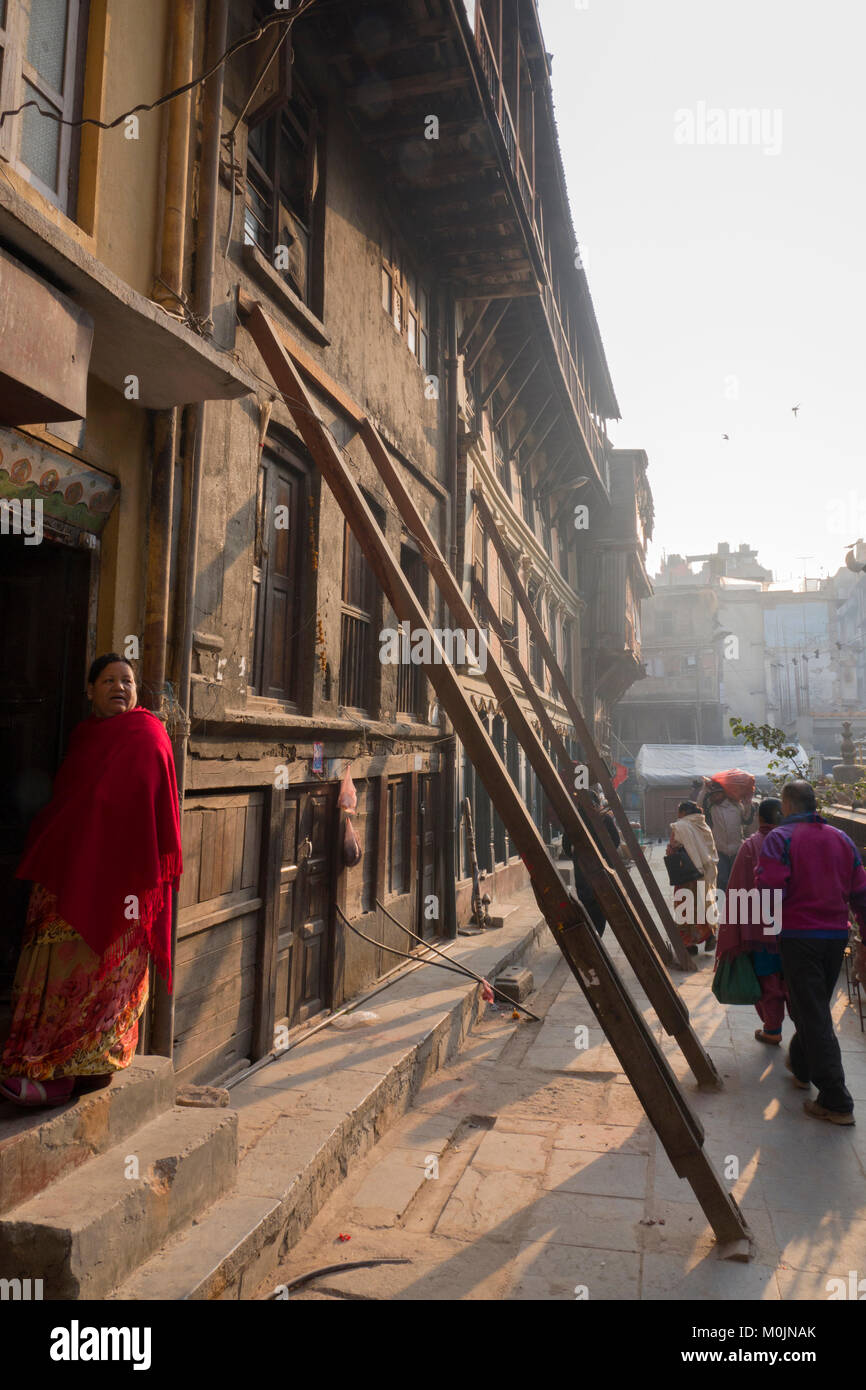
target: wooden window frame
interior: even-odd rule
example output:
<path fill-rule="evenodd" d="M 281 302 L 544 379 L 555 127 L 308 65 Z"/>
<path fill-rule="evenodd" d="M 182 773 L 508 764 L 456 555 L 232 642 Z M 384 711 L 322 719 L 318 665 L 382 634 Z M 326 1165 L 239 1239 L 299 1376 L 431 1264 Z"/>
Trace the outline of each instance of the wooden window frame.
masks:
<path fill-rule="evenodd" d="M 393 327 L 426 375 L 432 368 L 431 298 L 429 290 L 403 255 L 394 236 L 387 232 L 383 238 L 381 276 L 381 301 L 383 310 L 389 317 Z"/>
<path fill-rule="evenodd" d="M 24 84 L 29 84 L 44 107 L 50 107 L 67 121 L 80 118 L 84 97 L 84 74 L 91 0 L 68 0 L 67 23 L 64 49 L 62 93 L 52 87 L 27 58 L 29 30 L 20 0 L 6 0 L 5 24 L 0 27 L 0 109 L 15 108 L 28 99 Z M 44 183 L 24 161 L 20 154 L 25 121 L 36 114 L 32 107 L 5 122 L 0 137 L 0 152 L 33 188 L 71 220 L 76 214 L 81 136 L 81 129 L 59 124 L 57 188 Z"/>
<path fill-rule="evenodd" d="M 347 520 L 344 519 L 342 564 L 341 569 L 341 631 L 339 685 L 339 702 L 343 707 L 371 717 L 377 696 L 375 678 L 375 655 L 374 640 L 376 632 L 381 625 L 378 621 L 381 609 L 380 593 L 371 567 Z M 367 631 L 367 656 L 366 689 L 361 692 L 366 700 L 365 704 L 348 703 L 343 696 L 350 693 L 347 689 L 349 665 L 344 648 L 345 618 L 365 624 Z M 357 547 L 358 554 L 362 563 L 361 572 L 370 591 L 363 596 L 369 598 L 369 608 L 349 602 L 347 595 L 349 557 L 353 545 Z"/>
<path fill-rule="evenodd" d="M 309 516 L 308 501 L 310 481 L 309 471 L 297 457 L 277 440 L 269 438 L 263 451 L 257 479 L 256 524 L 253 577 L 252 652 L 251 691 L 262 698 L 279 700 L 287 709 L 297 710 L 299 704 L 302 662 L 300 650 L 302 621 L 308 583 L 303 565 Z M 288 605 L 290 618 L 286 649 L 288 670 L 283 687 L 264 686 L 265 644 L 271 639 L 272 587 L 269 559 L 271 553 L 265 517 L 275 515 L 274 487 L 280 478 L 289 479 L 295 488 L 299 504 L 290 533 L 291 567 L 295 580 Z"/>
<path fill-rule="evenodd" d="M 411 783 L 409 773 L 388 778 L 387 786 L 385 883 L 385 899 L 403 896 L 409 891 L 411 880 L 411 868 L 409 834 L 411 815 Z M 400 842 L 402 878 L 399 886 L 395 886 L 395 871 L 394 844 Z M 398 787 L 402 788 L 402 801 L 401 814 L 397 815 L 396 806 L 397 798 L 396 791 Z"/>
<path fill-rule="evenodd" d="M 247 122 L 250 131 L 268 127 L 271 146 L 266 165 L 253 149 L 248 135 L 243 231 L 243 244 L 254 246 L 273 267 L 276 247 L 284 244 L 282 224 L 289 219 L 298 225 L 306 238 L 306 285 L 301 285 L 288 268 L 277 269 L 290 288 L 307 307 L 318 314 L 322 308 L 324 173 L 323 115 L 321 105 L 293 68 L 290 98 L 275 111 L 267 104 L 260 118 Z M 283 146 L 291 138 L 288 126 L 293 126 L 298 136 L 307 141 L 303 217 L 294 205 L 295 190 L 283 187 Z M 251 190 L 265 203 L 265 215 L 260 217 L 252 211 Z M 295 107 L 305 107 L 309 129 L 305 137 Z M 250 219 L 263 231 L 262 241 L 254 234 Z"/>

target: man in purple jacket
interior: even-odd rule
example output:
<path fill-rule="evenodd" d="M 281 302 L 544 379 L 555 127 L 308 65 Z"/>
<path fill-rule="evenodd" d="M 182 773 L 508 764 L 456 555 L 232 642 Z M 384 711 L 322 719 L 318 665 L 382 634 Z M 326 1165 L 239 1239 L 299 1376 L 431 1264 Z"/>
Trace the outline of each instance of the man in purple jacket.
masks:
<path fill-rule="evenodd" d="M 846 1087 L 841 1056 L 830 1009 L 848 937 L 849 906 L 862 928 L 866 928 L 866 875 L 858 850 L 850 838 L 817 815 L 814 789 L 807 781 L 797 780 L 786 784 L 781 793 L 783 821 L 765 837 L 757 871 L 758 887 L 782 892 L 780 952 L 789 998 L 789 1009 L 796 1028 L 786 1063 L 797 1084 L 805 1089 L 812 1083 L 818 1088 L 817 1100 L 805 1100 L 804 1109 L 813 1116 L 841 1125 L 854 1125 L 853 1100 Z"/>

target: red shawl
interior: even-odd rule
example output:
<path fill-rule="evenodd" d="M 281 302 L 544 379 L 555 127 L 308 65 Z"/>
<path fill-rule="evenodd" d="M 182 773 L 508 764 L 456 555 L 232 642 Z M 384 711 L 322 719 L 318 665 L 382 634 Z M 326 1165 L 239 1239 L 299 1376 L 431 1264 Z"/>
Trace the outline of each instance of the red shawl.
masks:
<path fill-rule="evenodd" d="M 35 817 L 17 877 L 39 882 L 56 895 L 59 914 L 102 959 L 101 976 L 122 960 L 137 944 L 146 943 L 171 990 L 171 887 L 176 886 L 182 871 L 178 796 L 171 744 L 162 723 L 148 711 L 138 708 L 108 718 L 90 717 L 75 728 L 55 782 L 52 801 Z"/>

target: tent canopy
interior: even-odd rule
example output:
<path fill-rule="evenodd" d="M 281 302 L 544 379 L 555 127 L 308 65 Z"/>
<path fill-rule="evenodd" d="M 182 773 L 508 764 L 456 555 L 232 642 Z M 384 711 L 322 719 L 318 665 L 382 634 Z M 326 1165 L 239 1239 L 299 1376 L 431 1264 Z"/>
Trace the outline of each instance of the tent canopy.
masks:
<path fill-rule="evenodd" d="M 644 744 L 640 749 L 635 762 L 635 772 L 639 782 L 645 787 L 684 786 L 696 778 L 713 776 L 729 769 L 737 768 L 754 776 L 760 789 L 767 792 L 773 791 L 768 772 L 768 764 L 777 756 L 764 751 L 735 745 L 714 745 Z M 797 758 L 804 766 L 809 767 L 808 755 L 799 744 Z"/>

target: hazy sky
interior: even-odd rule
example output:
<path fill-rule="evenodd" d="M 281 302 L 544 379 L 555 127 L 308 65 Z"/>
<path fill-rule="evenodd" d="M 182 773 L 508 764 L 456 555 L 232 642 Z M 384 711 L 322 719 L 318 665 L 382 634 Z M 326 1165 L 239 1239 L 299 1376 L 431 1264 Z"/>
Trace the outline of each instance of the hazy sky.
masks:
<path fill-rule="evenodd" d="M 866 383 L 866 181 L 865 9 L 857 0 L 585 0 L 538 0 L 547 47 L 553 55 L 553 83 L 560 139 L 576 229 L 623 419 L 612 431 L 615 444 L 647 449 L 657 517 L 652 562 L 664 551 L 699 553 L 747 541 L 781 580 L 808 575 L 836 571 L 849 543 L 866 534 L 866 458 L 862 414 Z M 727 112 L 757 110 L 756 143 L 743 143 Z"/>

